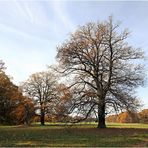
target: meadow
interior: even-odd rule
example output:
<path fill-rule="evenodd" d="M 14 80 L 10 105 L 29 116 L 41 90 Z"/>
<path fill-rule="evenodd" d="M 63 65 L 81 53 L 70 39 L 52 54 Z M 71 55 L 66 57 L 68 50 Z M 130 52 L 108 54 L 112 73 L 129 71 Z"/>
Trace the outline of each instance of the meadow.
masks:
<path fill-rule="evenodd" d="M 8 146 L 15 147 L 148 147 L 148 124 L 128 124 L 112 123 L 108 123 L 107 125 L 107 129 L 97 129 L 96 127 L 96 123 L 89 123 L 73 124 L 75 125 L 70 124 L 66 125 L 67 124 L 53 123 L 49 123 L 45 126 L 41 126 L 37 124 L 36 124 L 29 126 L 22 126 L 24 125 L 16 126 L 0 126 L 0 146 L 3 147 L 10 147 Z"/>

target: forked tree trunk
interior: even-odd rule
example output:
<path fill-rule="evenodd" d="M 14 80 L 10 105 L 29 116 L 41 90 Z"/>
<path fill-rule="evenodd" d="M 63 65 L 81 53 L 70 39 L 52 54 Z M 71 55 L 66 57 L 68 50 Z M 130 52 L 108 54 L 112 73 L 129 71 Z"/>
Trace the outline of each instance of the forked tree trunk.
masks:
<path fill-rule="evenodd" d="M 41 125 L 43 125 L 44 127 L 45 123 L 45 113 L 43 109 L 41 109 L 41 115 L 40 119 Z"/>
<path fill-rule="evenodd" d="M 99 105 L 98 116 L 98 124 L 97 128 L 106 128 L 105 119 L 105 104 L 100 107 Z"/>

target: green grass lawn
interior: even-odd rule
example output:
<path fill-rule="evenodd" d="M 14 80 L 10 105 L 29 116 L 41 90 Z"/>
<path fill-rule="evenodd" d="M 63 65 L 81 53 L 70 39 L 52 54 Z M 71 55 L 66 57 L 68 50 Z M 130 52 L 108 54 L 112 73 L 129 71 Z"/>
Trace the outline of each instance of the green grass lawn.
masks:
<path fill-rule="evenodd" d="M 34 125 L 29 127 L 19 126 L 0 126 L 0 146 L 7 147 L 11 146 L 14 147 L 21 147 L 19 146 L 26 147 L 35 146 L 42 147 L 40 146 L 48 147 L 52 146 L 53 147 L 57 147 L 61 146 L 66 147 L 73 147 L 77 146 L 82 147 L 115 147 L 144 146 L 148 146 L 148 124 L 118 124 L 113 123 L 107 124 L 108 129 L 98 129 L 96 128 L 96 124 L 87 124 L 83 123 L 81 124 L 69 125 L 65 126 L 65 124 L 50 124 L 46 126 L 44 126 Z"/>

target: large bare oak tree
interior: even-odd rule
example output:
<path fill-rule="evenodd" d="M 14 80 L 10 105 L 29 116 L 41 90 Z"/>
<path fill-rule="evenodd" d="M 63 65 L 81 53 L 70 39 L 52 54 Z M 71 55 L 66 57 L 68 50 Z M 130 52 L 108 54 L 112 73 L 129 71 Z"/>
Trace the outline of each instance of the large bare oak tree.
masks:
<path fill-rule="evenodd" d="M 71 34 L 70 39 L 66 41 L 61 45 L 58 48 L 57 60 L 59 61 L 59 67 L 64 70 L 62 72 L 70 77 L 75 77 L 75 81 L 73 85 L 73 93 L 74 93 L 72 110 L 74 110 L 81 113 L 85 118 L 89 117 L 92 113 L 97 114 L 98 122 L 98 128 L 106 128 L 105 117 L 106 111 L 109 107 L 113 107 L 117 111 L 120 109 L 134 110 L 139 104 L 138 101 L 134 94 L 137 87 L 143 84 L 144 80 L 144 70 L 142 65 L 138 64 L 139 60 L 143 59 L 143 53 L 141 49 L 137 49 L 129 45 L 126 40 L 129 34 L 129 33 L 126 29 L 122 32 L 120 28 L 118 22 L 116 25 L 113 21 L 111 16 L 108 20 L 101 23 L 89 23 L 84 26 L 78 28 L 75 33 Z"/>

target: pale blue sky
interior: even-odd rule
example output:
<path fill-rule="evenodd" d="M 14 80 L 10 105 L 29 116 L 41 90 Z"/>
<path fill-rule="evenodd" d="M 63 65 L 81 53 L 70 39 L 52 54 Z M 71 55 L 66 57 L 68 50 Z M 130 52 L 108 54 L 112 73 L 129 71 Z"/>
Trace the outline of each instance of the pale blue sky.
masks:
<path fill-rule="evenodd" d="M 88 22 L 93 21 L 95 22 L 104 20 L 108 18 L 108 16 L 113 15 L 114 20 L 118 20 L 122 22 L 121 28 L 127 28 L 131 31 L 131 35 L 128 41 L 130 44 L 136 47 L 140 47 L 145 50 L 145 55 L 148 56 L 148 1 L 143 2 L 125 1 L 63 1 L 25 0 L 0 0 L 0 57 L 5 63 L 7 68 L 6 72 L 14 78 L 13 81 L 17 84 L 22 81 L 28 78 L 28 76 L 35 72 L 41 71 L 46 69 L 46 65 L 50 65 L 55 63 L 55 57 L 57 52 L 56 47 L 66 39 L 69 37 L 69 33 L 75 30 L 79 25 L 83 25 Z M 138 95 L 142 100 L 146 107 L 148 107 L 148 87 L 138 89 Z M 148 73 L 148 62 L 145 61 L 147 73 Z"/>

